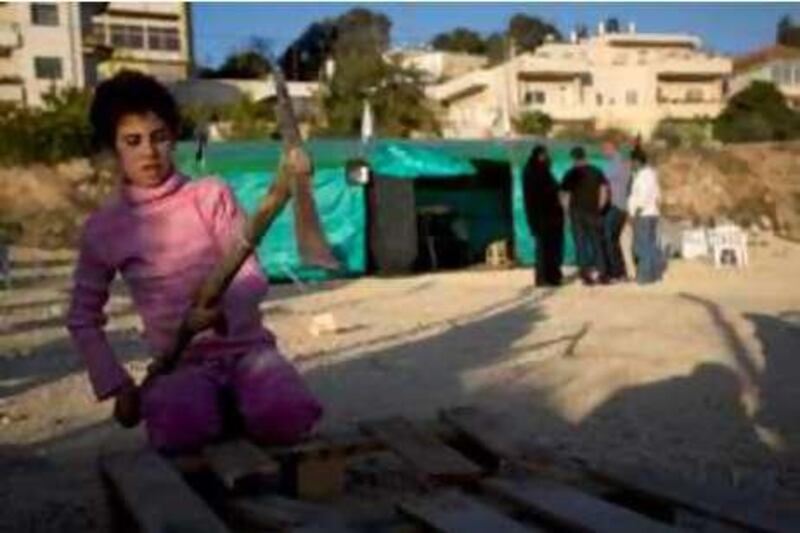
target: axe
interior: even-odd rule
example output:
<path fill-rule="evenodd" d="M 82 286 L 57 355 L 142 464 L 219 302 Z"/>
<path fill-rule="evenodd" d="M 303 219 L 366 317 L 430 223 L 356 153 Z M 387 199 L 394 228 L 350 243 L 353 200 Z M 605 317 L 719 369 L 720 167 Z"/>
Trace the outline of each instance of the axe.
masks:
<path fill-rule="evenodd" d="M 312 193 L 311 181 L 313 176 L 313 165 L 304 147 L 284 76 L 276 62 L 271 60 L 277 100 L 276 113 L 283 144 L 281 161 L 277 178 L 255 211 L 246 221 L 240 238 L 236 240 L 220 262 L 208 275 L 197 292 L 192 304 L 192 309 L 208 309 L 217 304 L 245 261 L 255 250 L 262 238 L 291 196 L 293 200 L 295 233 L 301 259 L 304 264 L 335 270 L 340 266 L 322 232 Z M 176 367 L 181 355 L 196 333 L 189 321 L 188 313 L 179 326 L 174 343 L 169 351 L 150 365 L 145 383 L 157 375 L 171 372 Z"/>

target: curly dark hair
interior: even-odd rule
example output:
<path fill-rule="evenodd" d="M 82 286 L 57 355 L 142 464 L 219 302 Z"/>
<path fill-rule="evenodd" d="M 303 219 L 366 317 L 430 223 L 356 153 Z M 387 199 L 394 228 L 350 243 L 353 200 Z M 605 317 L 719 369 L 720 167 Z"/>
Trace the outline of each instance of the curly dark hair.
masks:
<path fill-rule="evenodd" d="M 124 70 L 97 86 L 89 113 L 89 118 L 93 131 L 93 140 L 96 145 L 102 147 L 114 147 L 117 127 L 120 119 L 127 114 L 144 114 L 150 111 L 162 119 L 176 138 L 180 130 L 180 115 L 176 101 L 166 87 L 151 76 L 136 71 Z"/>

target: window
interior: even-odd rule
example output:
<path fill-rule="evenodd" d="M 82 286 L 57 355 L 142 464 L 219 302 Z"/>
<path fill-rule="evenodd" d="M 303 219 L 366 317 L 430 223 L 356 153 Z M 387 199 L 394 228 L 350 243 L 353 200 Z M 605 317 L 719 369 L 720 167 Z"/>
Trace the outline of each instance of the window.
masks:
<path fill-rule="evenodd" d="M 800 84 L 800 64 L 795 64 L 794 69 L 794 84 Z"/>
<path fill-rule="evenodd" d="M 62 69 L 62 61 L 60 57 L 34 57 L 34 66 L 35 74 L 37 79 L 49 79 L 53 80 L 57 79 L 61 79 L 63 74 Z"/>
<path fill-rule="evenodd" d="M 597 95 L 596 93 L 596 102 L 597 106 L 602 106 L 603 104 L 603 95 L 598 93 Z"/>
<path fill-rule="evenodd" d="M 542 91 L 526 91 L 524 99 L 526 105 L 534 104 L 538 105 L 546 103 L 546 94 Z"/>
<path fill-rule="evenodd" d="M 122 48 L 140 49 L 144 48 L 144 32 L 142 26 L 122 25 L 114 24 L 110 26 L 111 46 Z"/>
<path fill-rule="evenodd" d="M 685 98 L 686 102 L 690 102 L 694 103 L 703 101 L 703 90 L 699 88 L 693 88 L 687 90 Z"/>
<path fill-rule="evenodd" d="M 33 3 L 30 7 L 32 25 L 45 26 L 58 26 L 59 22 L 58 5 L 53 3 Z"/>
<path fill-rule="evenodd" d="M 176 51 L 180 50 L 180 42 L 178 28 L 173 28 L 147 27 L 148 41 L 148 48 L 152 50 L 161 50 Z"/>
<path fill-rule="evenodd" d="M 628 90 L 626 93 L 626 103 L 629 105 L 636 105 L 638 102 L 638 93 L 634 90 Z"/>
<path fill-rule="evenodd" d="M 771 77 L 772 81 L 776 84 L 780 84 L 780 68 L 776 65 L 771 67 Z"/>

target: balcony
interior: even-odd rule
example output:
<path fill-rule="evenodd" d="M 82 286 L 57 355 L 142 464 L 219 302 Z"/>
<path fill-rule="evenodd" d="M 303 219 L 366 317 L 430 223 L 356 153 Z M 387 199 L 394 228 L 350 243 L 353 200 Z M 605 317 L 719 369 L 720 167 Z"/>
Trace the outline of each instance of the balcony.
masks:
<path fill-rule="evenodd" d="M 687 119 L 706 117 L 715 117 L 723 110 L 723 102 L 718 100 L 708 100 L 700 101 L 690 100 L 661 102 L 657 105 L 668 118 Z"/>
<path fill-rule="evenodd" d="M 0 50 L 6 51 L 21 47 L 22 43 L 22 37 L 18 24 L 9 22 L 0 21 Z"/>

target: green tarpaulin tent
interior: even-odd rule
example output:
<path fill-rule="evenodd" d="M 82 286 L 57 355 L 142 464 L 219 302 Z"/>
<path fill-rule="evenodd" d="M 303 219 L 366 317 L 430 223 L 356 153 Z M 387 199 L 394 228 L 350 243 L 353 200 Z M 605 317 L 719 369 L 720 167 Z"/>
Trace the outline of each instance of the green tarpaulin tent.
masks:
<path fill-rule="evenodd" d="M 341 272 L 333 274 L 301 265 L 294 238 L 292 210 L 287 208 L 276 220 L 258 251 L 260 262 L 272 278 L 296 276 L 302 279 L 320 279 L 330 276 L 355 276 L 366 272 L 366 224 L 364 187 L 348 183 L 345 173 L 346 161 L 355 158 L 365 158 L 375 174 L 385 179 L 454 179 L 474 175 L 479 161 L 508 164 L 512 181 L 510 202 L 515 256 L 521 265 L 533 264 L 535 244 L 528 229 L 522 195 L 522 170 L 535 141 L 433 141 L 377 140 L 364 147 L 358 140 L 312 140 L 307 145 L 315 164 L 314 193 L 324 231 L 343 267 Z M 275 177 L 281 153 L 281 143 L 273 141 L 246 141 L 208 144 L 205 163 L 202 167 L 194 161 L 194 143 L 181 143 L 178 148 L 178 166 L 189 176 L 218 175 L 229 184 L 246 211 L 253 210 Z M 554 173 L 560 180 L 571 164 L 568 155 L 571 143 L 549 143 Z M 498 222 L 492 214 L 503 210 L 488 210 L 483 205 L 481 218 L 475 218 L 473 235 L 476 243 L 484 243 L 486 234 L 496 230 Z M 482 199 L 474 195 L 451 194 L 450 202 L 463 212 L 477 211 Z M 574 246 L 567 226 L 565 246 L 565 263 L 574 262 Z M 588 146 L 591 162 L 603 168 L 606 162 L 597 151 Z M 496 179 L 508 179 L 508 175 L 498 175 Z"/>

